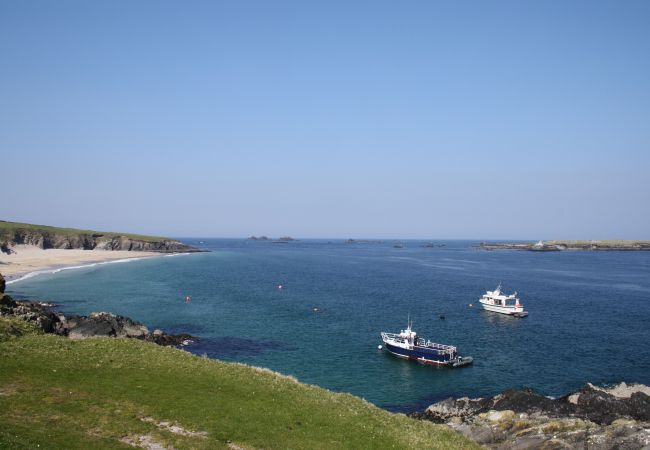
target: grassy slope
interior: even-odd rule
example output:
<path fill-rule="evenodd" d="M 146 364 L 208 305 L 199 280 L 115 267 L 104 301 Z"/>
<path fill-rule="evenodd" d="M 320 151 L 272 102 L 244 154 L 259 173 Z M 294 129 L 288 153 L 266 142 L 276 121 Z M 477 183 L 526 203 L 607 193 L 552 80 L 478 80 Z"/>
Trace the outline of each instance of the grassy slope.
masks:
<path fill-rule="evenodd" d="M 472 443 L 442 426 L 383 411 L 352 395 L 335 393 L 264 370 L 197 357 L 183 351 L 133 340 L 104 338 L 76 341 L 56 336 L 27 332 L 24 325 L 0 317 L 0 448 L 45 448 L 130 448 L 119 442 L 120 437 L 150 435 L 157 441 L 178 448 L 227 448 L 228 440 L 244 448 L 310 449 L 327 448 L 477 448 Z M 145 417 L 174 423 L 188 430 L 208 432 L 207 436 L 180 436 L 141 420 Z"/>
<path fill-rule="evenodd" d="M 88 230 L 84 230 L 72 228 L 65 228 L 12 222 L 0 221 L 0 240 L 4 240 L 9 236 L 13 236 L 17 230 L 27 230 L 54 234 L 73 235 L 88 235 L 112 237 L 117 237 L 122 236 L 134 239 L 149 241 L 158 241 L 169 240 L 165 237 L 141 235 L 130 233 L 108 232 L 103 232 Z"/>

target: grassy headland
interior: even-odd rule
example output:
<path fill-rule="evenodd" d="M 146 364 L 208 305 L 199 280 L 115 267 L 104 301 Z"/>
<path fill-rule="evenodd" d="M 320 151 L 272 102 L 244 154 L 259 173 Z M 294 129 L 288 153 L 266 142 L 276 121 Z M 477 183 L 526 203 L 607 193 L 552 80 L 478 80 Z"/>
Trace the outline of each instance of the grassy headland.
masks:
<path fill-rule="evenodd" d="M 0 221 L 0 250 L 5 253 L 12 254 L 11 247 L 22 245 L 47 250 L 51 249 L 68 250 L 74 249 L 87 250 L 134 251 L 145 251 L 163 253 L 188 252 L 195 252 L 201 250 L 185 245 L 178 241 L 169 238 L 129 233 L 105 232 L 20 223 Z"/>
<path fill-rule="evenodd" d="M 82 235 L 94 237 L 104 237 L 109 238 L 120 237 L 124 237 L 137 240 L 148 241 L 159 241 L 170 240 L 169 238 L 158 236 L 141 235 L 139 234 L 114 232 L 106 232 L 89 230 L 85 230 L 73 228 L 65 228 L 42 225 L 3 221 L 0 220 L 0 242 L 9 240 L 19 232 L 23 231 L 34 232 L 43 234 L 62 235 Z"/>
<path fill-rule="evenodd" d="M 291 378 L 262 369 L 198 357 L 184 351 L 130 339 L 105 338 L 77 340 L 39 333 L 19 319 L 0 317 L 0 447 L 7 448 L 129 448 L 128 442 L 142 446 L 153 443 L 176 448 L 280 448 L 284 449 L 353 448 L 478 448 L 473 443 L 443 426 L 384 411 L 352 395 L 331 392 L 315 386 L 301 384 Z"/>

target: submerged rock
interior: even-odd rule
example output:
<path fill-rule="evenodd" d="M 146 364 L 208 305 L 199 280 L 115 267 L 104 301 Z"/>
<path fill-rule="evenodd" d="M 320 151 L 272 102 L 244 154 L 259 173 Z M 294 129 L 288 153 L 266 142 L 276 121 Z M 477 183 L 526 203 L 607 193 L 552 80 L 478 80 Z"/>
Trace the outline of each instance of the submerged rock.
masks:
<path fill-rule="evenodd" d="M 149 342 L 153 342 L 159 345 L 166 346 L 183 346 L 188 344 L 197 340 L 197 338 L 193 336 L 188 334 L 168 335 L 163 333 L 159 334 L 152 333 L 142 338 Z"/>
<path fill-rule="evenodd" d="M 493 448 L 513 449 L 544 448 L 635 449 L 646 448 L 650 442 L 650 387 L 638 384 L 632 385 L 622 383 L 610 389 L 602 388 L 589 384 L 578 391 L 556 399 L 548 398 L 529 389 L 519 390 L 508 390 L 493 397 L 473 399 L 465 398 L 456 399 L 450 398 L 431 405 L 423 412 L 411 414 L 412 417 L 445 424 L 478 443 Z"/>

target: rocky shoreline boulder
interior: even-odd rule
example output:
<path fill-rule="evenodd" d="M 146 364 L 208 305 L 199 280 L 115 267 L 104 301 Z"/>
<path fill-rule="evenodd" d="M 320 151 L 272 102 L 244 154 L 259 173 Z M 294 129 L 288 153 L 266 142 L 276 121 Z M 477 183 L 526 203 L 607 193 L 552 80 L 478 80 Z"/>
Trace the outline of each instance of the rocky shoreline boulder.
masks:
<path fill-rule="evenodd" d="M 97 313 L 92 313 L 88 316 L 79 316 L 61 317 L 60 326 L 57 333 L 66 335 L 72 339 L 80 339 L 98 336 L 123 337 L 136 338 L 143 338 L 149 334 L 147 327 L 127 317 L 120 316 L 105 312 L 99 312 Z"/>
<path fill-rule="evenodd" d="M 445 424 L 478 443 L 493 448 L 514 449 L 539 448 L 563 448 L 618 449 L 627 450 L 647 448 L 650 443 L 650 387 L 639 384 L 629 385 L 621 383 L 609 389 L 588 384 L 580 390 L 556 399 L 546 397 L 529 389 L 505 391 L 493 397 L 472 399 L 466 398 L 454 399 L 450 398 L 431 405 L 424 411 L 411 414 L 411 417 Z"/>
<path fill-rule="evenodd" d="M 170 335 L 158 330 L 151 332 L 145 325 L 130 318 L 106 312 L 91 313 L 89 316 L 73 315 L 66 316 L 54 311 L 54 305 L 45 302 L 31 301 L 16 301 L 6 294 L 0 294 L 0 316 L 13 316 L 34 324 L 45 333 L 51 333 L 75 339 L 81 339 L 97 337 L 135 338 L 165 346 L 177 346 L 186 345 L 199 339 L 188 334 Z"/>

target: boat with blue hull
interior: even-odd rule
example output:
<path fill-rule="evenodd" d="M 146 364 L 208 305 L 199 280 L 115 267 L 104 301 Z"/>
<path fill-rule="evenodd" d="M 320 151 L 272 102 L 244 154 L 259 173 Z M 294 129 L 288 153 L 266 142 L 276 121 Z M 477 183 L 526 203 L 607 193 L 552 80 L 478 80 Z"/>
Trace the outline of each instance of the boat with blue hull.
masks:
<path fill-rule="evenodd" d="M 417 337 L 417 333 L 412 330 L 410 320 L 407 327 L 398 334 L 393 333 L 381 332 L 382 340 L 387 351 L 401 358 L 415 360 L 421 363 L 453 367 L 461 367 L 473 363 L 473 357 L 463 357 L 459 355 L 455 346 L 440 344 L 432 342 L 430 340 Z"/>

